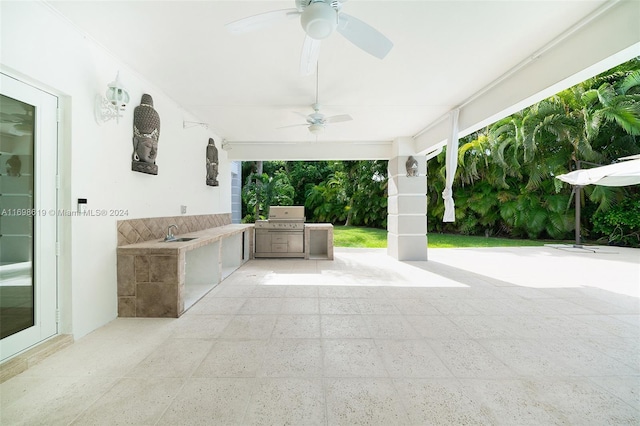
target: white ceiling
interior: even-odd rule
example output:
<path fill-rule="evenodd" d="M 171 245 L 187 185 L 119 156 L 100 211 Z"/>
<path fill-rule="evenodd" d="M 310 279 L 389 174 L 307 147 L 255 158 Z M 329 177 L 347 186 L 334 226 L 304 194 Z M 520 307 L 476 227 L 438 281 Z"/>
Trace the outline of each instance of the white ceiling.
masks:
<path fill-rule="evenodd" d="M 323 42 L 320 54 L 320 99 L 325 115 L 351 114 L 353 121 L 330 125 L 318 141 L 390 141 L 403 136 L 413 136 L 449 111 L 467 100 L 604 4 L 605 0 L 541 1 L 377 1 L 351 0 L 344 4 L 343 11 L 368 23 L 393 41 L 394 47 L 383 61 L 360 50 L 336 33 Z M 221 137 L 230 142 L 283 142 L 316 140 L 305 127 L 278 129 L 305 120 L 295 113 L 309 114 L 315 97 L 315 76 L 299 75 L 299 62 L 304 33 L 297 20 L 284 21 L 273 27 L 240 35 L 232 35 L 225 28 L 225 24 L 244 17 L 268 11 L 295 7 L 295 1 L 139 1 L 50 1 L 53 7 L 129 66 L 157 86 Z"/>

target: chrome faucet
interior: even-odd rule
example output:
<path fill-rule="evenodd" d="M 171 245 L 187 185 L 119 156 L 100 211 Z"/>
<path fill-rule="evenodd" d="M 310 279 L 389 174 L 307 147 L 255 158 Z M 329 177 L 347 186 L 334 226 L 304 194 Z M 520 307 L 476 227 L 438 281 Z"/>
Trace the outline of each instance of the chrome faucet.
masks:
<path fill-rule="evenodd" d="M 171 241 L 176 239 L 176 237 L 172 234 L 171 229 L 171 228 L 175 228 L 177 232 L 178 228 L 177 225 L 173 224 L 168 227 L 168 229 L 167 234 L 165 238 L 165 241 Z"/>

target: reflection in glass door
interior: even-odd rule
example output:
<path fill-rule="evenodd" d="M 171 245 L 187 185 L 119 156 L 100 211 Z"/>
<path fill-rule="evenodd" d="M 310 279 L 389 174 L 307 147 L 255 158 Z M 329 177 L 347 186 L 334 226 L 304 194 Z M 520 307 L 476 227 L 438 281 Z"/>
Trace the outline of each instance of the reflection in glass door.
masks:
<path fill-rule="evenodd" d="M 56 236 L 57 232 L 56 207 L 57 143 L 57 97 L 0 73 L 0 362 L 56 334 L 57 280 Z"/>
<path fill-rule="evenodd" d="M 0 95 L 0 171 L 0 244 L 0 339 L 4 338 L 33 326 L 35 322 L 34 313 L 33 261 L 34 223 L 33 219 L 34 163 L 34 149 L 35 107 L 4 95 Z"/>

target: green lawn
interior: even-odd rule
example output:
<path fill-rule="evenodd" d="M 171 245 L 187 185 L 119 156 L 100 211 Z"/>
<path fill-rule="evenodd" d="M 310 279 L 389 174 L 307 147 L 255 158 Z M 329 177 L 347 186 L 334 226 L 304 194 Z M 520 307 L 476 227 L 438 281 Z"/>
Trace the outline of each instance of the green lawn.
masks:
<path fill-rule="evenodd" d="M 387 230 L 352 226 L 334 226 L 334 246 L 339 247 L 381 248 L 387 248 Z"/>
<path fill-rule="evenodd" d="M 527 240 L 487 237 L 448 234 L 428 233 L 428 248 L 437 248 L 470 247 L 506 247 L 529 246 L 541 246 L 549 241 Z M 334 226 L 334 246 L 339 247 L 382 248 L 386 248 L 387 244 L 387 230 L 349 226 Z"/>

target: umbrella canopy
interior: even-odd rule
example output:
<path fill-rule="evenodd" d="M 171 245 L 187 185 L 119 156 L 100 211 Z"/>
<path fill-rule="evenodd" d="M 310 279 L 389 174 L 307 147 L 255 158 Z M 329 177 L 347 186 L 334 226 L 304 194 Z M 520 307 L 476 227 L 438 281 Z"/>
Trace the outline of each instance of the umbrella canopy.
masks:
<path fill-rule="evenodd" d="M 640 159 L 632 159 L 634 160 L 622 161 L 614 164 L 588 169 L 581 169 L 565 174 L 556 176 L 556 178 L 573 185 L 579 186 L 583 186 L 592 184 L 606 186 L 624 186 L 640 184 Z"/>

